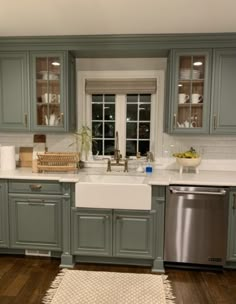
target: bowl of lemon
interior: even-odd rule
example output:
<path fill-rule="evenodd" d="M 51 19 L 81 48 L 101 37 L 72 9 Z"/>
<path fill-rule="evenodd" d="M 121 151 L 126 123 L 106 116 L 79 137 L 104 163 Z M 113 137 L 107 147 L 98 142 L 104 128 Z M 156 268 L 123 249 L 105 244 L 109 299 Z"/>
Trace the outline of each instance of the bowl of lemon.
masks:
<path fill-rule="evenodd" d="M 201 158 L 200 156 L 192 146 L 190 149 L 184 152 L 176 153 L 173 154 L 173 155 L 176 159 L 177 164 L 180 166 L 180 173 L 182 173 L 184 168 L 185 167 L 190 168 L 190 167 L 194 168 L 196 173 L 199 173 L 199 171 L 197 167 L 199 166 L 201 162 Z"/>

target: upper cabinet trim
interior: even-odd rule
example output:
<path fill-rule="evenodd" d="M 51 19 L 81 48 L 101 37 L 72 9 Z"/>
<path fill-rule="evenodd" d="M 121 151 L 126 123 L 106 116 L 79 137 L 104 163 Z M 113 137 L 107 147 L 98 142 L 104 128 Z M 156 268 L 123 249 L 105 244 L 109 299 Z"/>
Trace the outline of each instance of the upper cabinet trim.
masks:
<path fill-rule="evenodd" d="M 175 48 L 201 48 L 232 47 L 236 47 L 236 32 L 230 33 L 184 34 L 162 34 L 114 35 L 90 35 L 68 36 L 38 36 L 0 37 L 0 51 L 9 50 L 30 50 L 65 50 L 73 51 L 77 57 L 101 56 L 115 56 L 119 54 L 130 57 L 138 55 L 151 57 L 156 55 L 165 56 L 167 55 L 169 50 Z M 121 54 L 123 50 L 125 54 Z"/>

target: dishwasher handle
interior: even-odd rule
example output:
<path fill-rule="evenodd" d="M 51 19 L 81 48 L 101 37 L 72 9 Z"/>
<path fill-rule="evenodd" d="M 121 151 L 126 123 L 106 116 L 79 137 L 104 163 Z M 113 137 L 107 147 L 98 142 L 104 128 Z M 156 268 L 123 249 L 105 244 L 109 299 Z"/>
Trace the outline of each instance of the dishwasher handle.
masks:
<path fill-rule="evenodd" d="M 222 196 L 226 194 L 226 190 L 222 189 L 218 192 L 217 191 L 213 192 L 209 191 L 199 191 L 183 190 L 177 190 L 174 188 L 171 187 L 169 188 L 170 192 L 171 192 L 175 194 L 192 194 L 209 195 L 218 195 Z"/>

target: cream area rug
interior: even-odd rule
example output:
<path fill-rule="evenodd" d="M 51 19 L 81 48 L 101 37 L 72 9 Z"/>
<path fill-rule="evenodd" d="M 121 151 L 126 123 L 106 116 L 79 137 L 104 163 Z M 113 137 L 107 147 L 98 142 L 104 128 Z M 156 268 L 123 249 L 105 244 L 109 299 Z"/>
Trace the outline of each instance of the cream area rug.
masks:
<path fill-rule="evenodd" d="M 149 274 L 120 273 L 116 272 L 84 271 L 63 269 L 58 275 L 53 282 L 50 289 L 47 292 L 42 303 L 47 304 L 155 304 L 166 304 L 175 303 L 170 284 L 165 275 Z"/>

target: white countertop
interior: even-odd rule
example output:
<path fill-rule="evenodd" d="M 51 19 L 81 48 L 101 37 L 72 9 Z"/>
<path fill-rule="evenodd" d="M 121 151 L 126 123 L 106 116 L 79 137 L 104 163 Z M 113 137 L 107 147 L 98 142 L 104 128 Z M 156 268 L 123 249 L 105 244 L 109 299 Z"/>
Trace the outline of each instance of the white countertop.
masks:
<path fill-rule="evenodd" d="M 180 174 L 178 170 L 165 170 L 155 169 L 151 176 L 146 178 L 145 180 L 148 184 L 153 185 L 164 185 L 164 186 L 172 184 L 187 185 L 199 185 L 222 186 L 236 186 L 236 171 L 223 171 L 203 170 L 198 173 L 186 173 Z M 0 171 L 0 179 L 19 179 L 42 180 L 53 180 L 61 182 L 70 182 L 74 183 L 78 182 L 81 176 L 85 174 L 117 174 L 112 172 L 108 173 L 105 172 L 104 168 L 88 168 L 81 170 L 77 173 L 60 173 L 62 172 L 54 173 L 32 173 L 31 168 L 17 168 L 16 170 L 8 171 Z M 132 172 L 126 173 L 119 173 L 119 174 L 134 175 L 140 175 L 140 173 Z M 145 175 L 143 172 L 141 175 Z"/>

